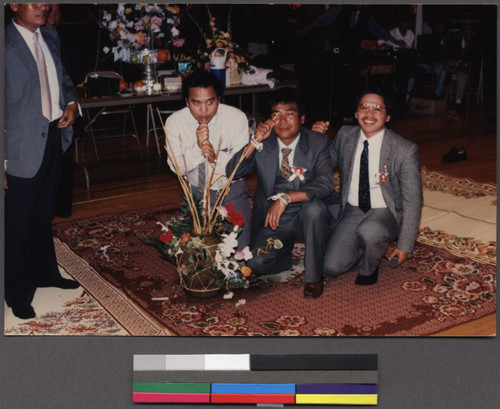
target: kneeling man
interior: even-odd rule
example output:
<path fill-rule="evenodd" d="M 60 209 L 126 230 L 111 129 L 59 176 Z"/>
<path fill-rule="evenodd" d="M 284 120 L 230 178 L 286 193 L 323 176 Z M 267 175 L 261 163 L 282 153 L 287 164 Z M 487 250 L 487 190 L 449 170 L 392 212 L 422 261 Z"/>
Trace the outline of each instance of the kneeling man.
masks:
<path fill-rule="evenodd" d="M 236 173 L 237 179 L 257 169 L 258 185 L 255 195 L 251 229 L 251 247 L 255 255 L 248 263 L 255 275 L 261 275 L 278 273 L 290 268 L 292 264 L 292 251 L 295 240 L 304 241 L 306 246 L 305 263 L 305 281 L 304 296 L 308 298 L 317 298 L 323 293 L 323 264 L 326 240 L 329 224 L 329 213 L 323 200 L 332 194 L 333 184 L 332 168 L 328 151 L 329 140 L 326 136 L 309 130 L 301 126 L 305 118 L 300 102 L 292 89 L 285 88 L 273 92 L 268 103 L 271 119 L 259 124 L 256 131 L 249 144 L 247 154 Z M 273 248 L 263 255 L 257 249 L 267 247 L 267 239 L 279 239 L 283 244 L 283 248 Z M 229 162 L 225 173 L 230 176 L 245 149 L 241 149 Z"/>
<path fill-rule="evenodd" d="M 355 283 L 359 285 L 369 285 L 377 282 L 379 266 L 387 248 L 389 242 L 397 239 L 397 246 L 389 257 L 399 264 L 404 262 L 413 249 L 418 231 L 421 214 L 422 200 L 422 184 L 417 145 L 392 131 L 385 126 L 390 119 L 390 109 L 389 102 L 379 90 L 367 90 L 359 98 L 355 115 L 360 126 L 343 126 L 333 140 L 330 147 L 330 153 L 334 167 L 339 166 L 341 193 L 341 215 L 328 240 L 325 264 L 325 274 L 335 276 L 354 269 L 360 269 Z"/>

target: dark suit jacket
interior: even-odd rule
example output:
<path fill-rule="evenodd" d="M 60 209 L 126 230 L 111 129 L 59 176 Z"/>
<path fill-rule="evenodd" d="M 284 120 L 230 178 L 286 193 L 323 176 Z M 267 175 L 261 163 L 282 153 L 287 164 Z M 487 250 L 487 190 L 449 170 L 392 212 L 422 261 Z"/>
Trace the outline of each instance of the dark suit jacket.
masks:
<path fill-rule="evenodd" d="M 421 174 L 417 145 L 386 128 L 381 148 L 379 172 L 383 172 L 386 165 L 388 173 L 388 181 L 381 184 L 382 193 L 387 206 L 397 221 L 399 230 L 397 246 L 400 250 L 410 253 L 413 249 L 417 234 L 420 221 L 423 200 Z M 330 152 L 333 167 L 339 165 L 342 211 L 346 206 L 353 170 L 354 156 L 360 135 L 360 126 L 343 126 L 332 142 L 330 148 Z"/>
<path fill-rule="evenodd" d="M 301 191 L 306 193 L 310 199 L 323 199 L 328 197 L 332 194 L 333 186 L 333 175 L 328 150 L 329 140 L 325 135 L 319 134 L 302 127 L 300 131 L 300 138 L 295 151 L 293 165 L 302 167 L 308 170 L 304 174 L 304 182 L 297 178 L 292 182 L 290 191 Z M 278 169 L 280 165 L 279 160 L 279 148 L 278 139 L 274 132 L 263 143 L 263 148 L 262 152 L 256 151 L 250 158 L 243 160 L 237 171 L 235 178 L 240 178 L 252 172 L 256 169 L 259 183 L 254 198 L 254 205 L 252 219 L 252 237 L 263 229 L 267 211 L 274 201 L 266 199 L 275 194 L 275 187 Z M 236 153 L 226 167 L 226 174 L 231 174 L 239 160 L 244 149 Z"/>
<path fill-rule="evenodd" d="M 14 177 L 30 178 L 34 176 L 40 167 L 45 149 L 49 122 L 42 114 L 40 84 L 36 62 L 28 46 L 15 26 L 11 23 L 6 29 L 5 34 L 5 155 L 7 162 L 7 172 Z M 72 101 L 79 101 L 71 79 L 62 66 L 59 47 L 59 40 L 56 30 L 41 27 L 42 36 L 50 51 L 54 61 L 58 78 L 60 99 L 59 103 L 62 110 Z M 72 127 L 62 130 L 62 149 L 64 152 L 71 143 L 73 132 Z"/>

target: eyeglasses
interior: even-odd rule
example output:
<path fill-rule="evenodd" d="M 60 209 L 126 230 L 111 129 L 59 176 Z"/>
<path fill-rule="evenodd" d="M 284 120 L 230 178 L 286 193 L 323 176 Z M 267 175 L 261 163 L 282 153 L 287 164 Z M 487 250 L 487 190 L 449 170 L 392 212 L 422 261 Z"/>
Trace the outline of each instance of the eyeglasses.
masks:
<path fill-rule="evenodd" d="M 378 104 L 368 103 L 361 103 L 358 105 L 358 109 L 366 112 L 372 109 L 377 113 L 382 113 L 386 108 L 386 106 Z"/>

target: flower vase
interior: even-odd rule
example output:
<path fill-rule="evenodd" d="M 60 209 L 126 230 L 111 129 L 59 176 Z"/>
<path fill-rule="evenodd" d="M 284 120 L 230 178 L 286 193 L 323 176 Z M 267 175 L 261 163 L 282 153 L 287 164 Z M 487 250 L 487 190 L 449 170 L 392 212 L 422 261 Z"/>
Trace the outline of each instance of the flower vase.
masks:
<path fill-rule="evenodd" d="M 220 237 L 215 234 L 193 236 L 194 240 L 198 239 L 204 251 L 201 253 L 205 256 L 200 257 L 198 250 L 190 245 L 185 247 L 182 254 L 178 260 L 177 267 L 181 285 L 187 293 L 196 297 L 209 297 L 218 293 L 220 289 L 219 283 L 222 277 L 221 273 L 214 271 L 214 260 L 217 247 L 221 241 Z"/>

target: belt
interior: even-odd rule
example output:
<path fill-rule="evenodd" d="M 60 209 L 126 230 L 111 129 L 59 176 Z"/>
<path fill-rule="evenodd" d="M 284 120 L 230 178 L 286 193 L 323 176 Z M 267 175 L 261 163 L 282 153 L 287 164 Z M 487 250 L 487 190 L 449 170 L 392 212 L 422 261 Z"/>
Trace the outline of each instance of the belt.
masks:
<path fill-rule="evenodd" d="M 55 120 L 50 122 L 49 125 L 49 130 L 53 130 L 58 128 L 59 118 Z"/>

